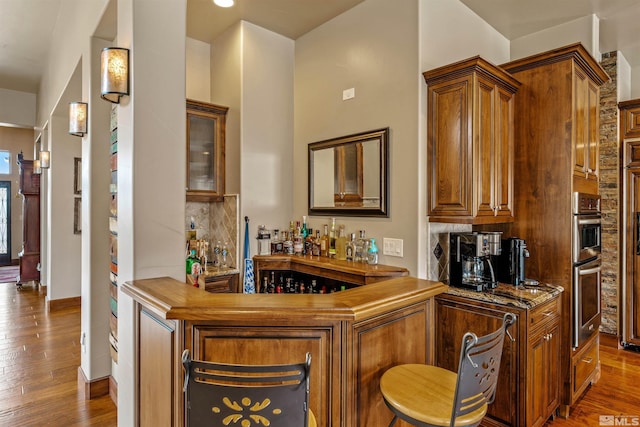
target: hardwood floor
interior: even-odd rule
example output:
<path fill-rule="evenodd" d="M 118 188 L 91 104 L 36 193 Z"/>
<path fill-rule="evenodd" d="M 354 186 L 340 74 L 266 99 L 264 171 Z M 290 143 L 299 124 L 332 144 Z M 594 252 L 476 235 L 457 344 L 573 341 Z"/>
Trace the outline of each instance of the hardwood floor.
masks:
<path fill-rule="evenodd" d="M 640 425 L 640 393 L 636 387 L 640 387 L 640 352 L 618 349 L 616 337 L 601 334 L 600 354 L 601 366 L 601 376 L 598 382 L 590 387 L 579 401 L 572 408 L 568 420 L 558 417 L 553 421 L 546 423 L 545 427 L 582 427 L 606 425 Z M 611 424 L 600 424 L 600 416 L 623 416 L 616 420 L 611 420 Z"/>
<path fill-rule="evenodd" d="M 77 376 L 80 363 L 80 308 L 76 307 L 48 313 L 46 309 L 44 295 L 31 284 L 25 284 L 22 290 L 18 291 L 14 283 L 0 283 L 0 426 L 18 427 L 23 426 L 117 426 L 117 409 L 109 396 L 85 401 L 78 391 Z"/>
<path fill-rule="evenodd" d="M 109 395 L 86 402 L 80 395 L 77 386 L 77 371 L 80 364 L 80 308 L 70 308 L 47 314 L 43 293 L 27 283 L 21 291 L 17 290 L 15 284 L 0 284 L 0 409 L 0 426 L 24 427 L 41 426 L 117 426 L 117 411 Z M 600 349 L 602 374 L 598 383 L 591 386 L 581 400 L 572 408 L 570 418 L 566 420 L 559 417 L 547 423 L 547 427 L 571 427 L 600 426 L 600 416 L 630 416 L 626 425 L 640 419 L 640 394 L 637 389 L 640 385 L 640 352 L 617 349 L 615 337 L 603 336 Z"/>

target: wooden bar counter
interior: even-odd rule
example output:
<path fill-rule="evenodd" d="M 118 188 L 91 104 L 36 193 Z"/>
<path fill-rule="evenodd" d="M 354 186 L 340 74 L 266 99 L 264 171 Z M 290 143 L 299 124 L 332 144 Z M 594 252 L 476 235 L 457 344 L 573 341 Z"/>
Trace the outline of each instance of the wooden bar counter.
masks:
<path fill-rule="evenodd" d="M 184 426 L 184 419 L 182 384 L 183 376 L 180 358 L 183 349 L 188 348 L 196 359 L 249 364 L 286 363 L 303 360 L 306 352 L 312 352 L 310 405 L 320 426 L 387 426 L 392 417 L 379 394 L 379 378 L 386 369 L 400 363 L 432 363 L 434 359 L 434 297 L 448 289 L 443 283 L 404 276 L 329 294 L 211 294 L 168 277 L 131 281 L 122 286 L 123 292 L 134 299 L 136 317 L 138 406 L 141 426 Z"/>

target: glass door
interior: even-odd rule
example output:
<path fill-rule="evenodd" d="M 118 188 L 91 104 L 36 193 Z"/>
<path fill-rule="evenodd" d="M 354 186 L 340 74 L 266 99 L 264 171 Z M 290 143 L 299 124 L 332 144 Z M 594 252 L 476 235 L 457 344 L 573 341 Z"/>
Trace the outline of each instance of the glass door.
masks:
<path fill-rule="evenodd" d="M 11 196 L 10 198 L 11 190 L 11 181 L 0 181 L 0 266 L 9 265 L 11 264 Z"/>

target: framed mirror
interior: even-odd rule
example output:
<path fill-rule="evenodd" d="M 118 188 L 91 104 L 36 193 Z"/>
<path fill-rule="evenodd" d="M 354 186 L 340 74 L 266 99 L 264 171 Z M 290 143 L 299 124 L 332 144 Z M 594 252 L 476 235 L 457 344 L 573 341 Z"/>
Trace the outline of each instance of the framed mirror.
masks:
<path fill-rule="evenodd" d="M 319 215 L 366 216 L 388 217 L 388 161 L 389 127 L 380 129 L 312 143 L 308 145 L 308 174 L 309 215 Z"/>

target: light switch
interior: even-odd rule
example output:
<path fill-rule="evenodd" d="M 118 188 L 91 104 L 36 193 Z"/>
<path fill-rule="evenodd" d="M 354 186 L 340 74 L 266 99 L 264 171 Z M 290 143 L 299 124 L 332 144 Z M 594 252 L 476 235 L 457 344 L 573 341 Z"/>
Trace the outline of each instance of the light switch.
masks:
<path fill-rule="evenodd" d="M 343 101 L 346 100 L 351 99 L 355 97 L 355 88 L 351 88 L 343 90 Z"/>
<path fill-rule="evenodd" d="M 399 257 L 403 257 L 403 239 L 387 238 L 383 238 L 383 254 L 386 255 Z"/>

